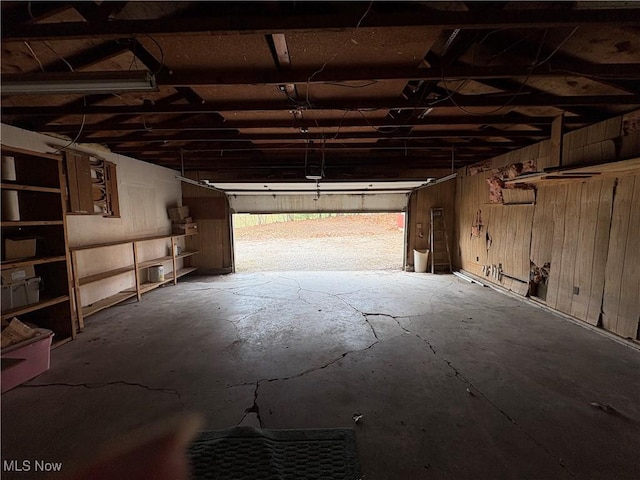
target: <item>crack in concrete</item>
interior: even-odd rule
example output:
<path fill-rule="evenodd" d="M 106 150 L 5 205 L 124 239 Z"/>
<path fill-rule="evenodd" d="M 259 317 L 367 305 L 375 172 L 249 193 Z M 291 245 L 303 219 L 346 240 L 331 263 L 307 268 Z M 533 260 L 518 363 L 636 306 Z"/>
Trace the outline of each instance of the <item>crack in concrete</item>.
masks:
<path fill-rule="evenodd" d="M 378 338 L 373 327 L 368 320 L 367 316 L 384 316 L 393 319 L 401 329 L 407 333 L 415 336 L 428 346 L 430 350 L 438 359 L 442 361 L 454 372 L 455 378 L 464 383 L 478 393 L 484 399 L 496 410 L 517 428 L 537 446 L 550 456 L 554 458 L 559 465 L 573 478 L 577 478 L 563 462 L 561 458 L 555 455 L 532 435 L 522 426 L 515 421 L 507 412 L 502 409 L 458 370 L 453 363 L 438 353 L 434 346 L 427 339 L 416 333 L 404 327 L 399 320 L 401 318 L 411 318 L 406 316 L 394 316 L 386 313 L 374 312 L 364 312 L 355 307 L 345 300 L 340 299 L 346 304 L 361 314 L 372 329 L 374 335 Z"/>
<path fill-rule="evenodd" d="M 569 470 L 560 457 L 554 454 L 531 434 L 521 425 L 516 422 L 514 418 L 509 415 L 506 411 L 501 408 L 483 392 L 476 386 L 455 367 L 452 362 L 441 355 L 427 339 L 401 325 L 398 319 L 407 317 L 395 317 L 391 315 L 385 315 L 394 319 L 400 328 L 408 333 L 414 335 L 426 344 L 434 355 L 443 362 L 454 372 L 455 378 L 464 383 L 476 392 L 504 417 L 517 428 L 537 446 L 550 456 L 555 459 L 558 464 L 573 478 L 577 478 L 575 474 Z M 472 394 L 472 390 L 467 390 Z"/>
<path fill-rule="evenodd" d="M 296 295 L 300 300 L 310 305 L 313 305 L 301 296 L 301 291 L 306 291 L 336 298 L 360 314 L 371 330 L 376 340 L 366 348 L 347 352 L 319 367 L 311 368 L 293 376 L 265 379 L 261 379 L 255 382 L 254 400 L 252 406 L 246 409 L 240 423 L 244 420 L 249 413 L 256 413 L 261 429 L 263 425 L 257 400 L 259 387 L 262 382 L 268 382 L 285 381 L 300 377 L 327 368 L 336 363 L 350 354 L 368 350 L 382 341 L 379 337 L 374 327 L 369 320 L 368 316 L 381 316 L 392 318 L 403 331 L 414 336 L 426 344 L 433 355 L 446 364 L 448 368 L 452 370 L 456 379 L 467 385 L 469 393 L 474 394 L 469 388 L 476 392 L 507 420 L 519 430 L 537 446 L 550 456 L 573 478 L 577 478 L 575 474 L 565 465 L 561 458 L 554 454 L 531 434 L 504 410 L 493 401 L 458 370 L 453 363 L 438 353 L 434 346 L 425 338 L 402 325 L 398 319 L 403 318 L 409 318 L 413 316 L 396 316 L 385 313 L 375 312 L 365 312 L 357 308 L 340 296 L 345 294 L 334 294 L 327 292 L 304 289 L 297 280 L 287 277 L 280 277 L 295 282 L 298 288 Z M 433 292 L 428 301 L 433 312 L 432 299 L 443 289 Z M 252 382 L 228 386 L 231 387 L 253 385 Z M 454 285 L 451 281 L 447 286 Z"/>
<path fill-rule="evenodd" d="M 260 408 L 258 404 L 258 391 L 262 380 L 258 380 L 255 384 L 253 403 L 250 407 L 246 408 L 243 416 L 238 423 L 239 426 L 251 412 L 252 413 L 255 414 L 259 424 L 260 428 L 265 428 L 262 418 L 260 414 Z"/>
<path fill-rule="evenodd" d="M 362 349 L 348 351 L 320 366 L 310 368 L 300 373 L 286 377 L 266 378 L 261 379 L 256 382 L 249 382 L 227 385 L 227 388 L 232 388 L 253 385 L 259 386 L 263 382 L 269 383 L 279 381 L 285 381 L 301 377 L 308 374 L 325 369 L 343 359 L 347 356 L 351 354 L 363 352 L 368 350 L 380 343 L 380 339 L 374 342 Z"/>
<path fill-rule="evenodd" d="M 261 428 L 265 428 L 263 420 L 260 413 L 260 408 L 258 404 L 258 391 L 262 382 L 270 383 L 280 381 L 285 381 L 301 377 L 308 374 L 325 369 L 343 359 L 349 354 L 362 352 L 370 349 L 381 341 L 377 340 L 363 349 L 348 351 L 326 363 L 318 367 L 314 367 L 306 370 L 298 374 L 286 377 L 270 378 L 266 378 L 260 379 L 255 382 L 251 382 L 229 385 L 226 388 L 232 388 L 244 386 L 255 385 L 253 404 L 249 407 L 245 409 L 244 415 L 238 423 L 238 425 L 244 421 L 248 414 L 252 413 L 256 414 L 257 419 Z"/>
<path fill-rule="evenodd" d="M 142 388 L 146 390 L 159 392 L 176 396 L 180 401 L 182 398 L 181 394 L 176 389 L 166 388 L 155 388 L 139 383 L 119 380 L 118 381 L 95 383 L 66 383 L 60 382 L 44 384 L 28 384 L 22 385 L 16 388 L 28 388 L 51 387 L 80 387 L 90 389 L 97 389 L 115 385 L 133 386 Z"/>
<path fill-rule="evenodd" d="M 381 340 L 380 339 L 374 327 L 369 320 L 368 315 L 364 314 L 363 315 L 364 319 L 371 329 L 372 332 L 374 336 L 377 340 Z"/>

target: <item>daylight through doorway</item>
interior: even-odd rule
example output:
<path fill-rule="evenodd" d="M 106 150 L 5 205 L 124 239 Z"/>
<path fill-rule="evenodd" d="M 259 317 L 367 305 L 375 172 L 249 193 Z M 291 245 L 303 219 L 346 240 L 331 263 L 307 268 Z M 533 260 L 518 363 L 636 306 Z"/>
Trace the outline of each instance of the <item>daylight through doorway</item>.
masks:
<path fill-rule="evenodd" d="M 404 213 L 323 213 L 319 214 L 234 214 L 233 219 L 236 272 L 277 271 L 355 271 L 380 270 L 397 271 L 402 269 L 404 245 Z"/>

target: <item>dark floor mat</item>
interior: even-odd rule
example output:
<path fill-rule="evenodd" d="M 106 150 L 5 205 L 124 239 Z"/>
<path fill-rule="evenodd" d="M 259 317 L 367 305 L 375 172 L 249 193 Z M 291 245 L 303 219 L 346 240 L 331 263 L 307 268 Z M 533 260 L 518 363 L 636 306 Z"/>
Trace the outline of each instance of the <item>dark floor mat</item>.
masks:
<path fill-rule="evenodd" d="M 189 452 L 194 480 L 318 480 L 357 480 L 361 478 L 355 443 L 355 435 L 352 429 L 263 430 L 259 430 L 252 427 L 236 427 L 225 430 L 202 432 L 190 446 Z"/>

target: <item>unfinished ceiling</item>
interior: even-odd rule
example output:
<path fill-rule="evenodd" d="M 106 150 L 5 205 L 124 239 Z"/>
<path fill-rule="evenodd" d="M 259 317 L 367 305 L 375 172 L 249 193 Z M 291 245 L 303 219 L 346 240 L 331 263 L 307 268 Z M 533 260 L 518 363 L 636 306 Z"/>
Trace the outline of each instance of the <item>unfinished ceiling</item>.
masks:
<path fill-rule="evenodd" d="M 175 169 L 214 171 L 218 181 L 304 181 L 306 169 L 318 162 L 326 180 L 423 179 L 428 169 L 464 166 L 549 138 L 553 119 L 564 114 L 564 130 L 569 131 L 638 108 L 640 101 L 640 3 L 628 2 L 226 2 L 2 2 L 2 82 L 25 79 L 44 72 L 78 72 L 148 71 L 156 76 L 159 91 L 146 93 L 39 95 L 25 94 L 3 95 L 2 122 L 80 142 L 102 145 L 112 151 Z"/>

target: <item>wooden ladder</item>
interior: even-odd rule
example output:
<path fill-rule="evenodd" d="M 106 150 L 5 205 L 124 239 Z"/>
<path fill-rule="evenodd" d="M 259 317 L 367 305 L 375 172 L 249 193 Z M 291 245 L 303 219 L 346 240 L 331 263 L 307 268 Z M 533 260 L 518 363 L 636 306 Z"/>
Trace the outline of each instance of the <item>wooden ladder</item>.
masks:
<path fill-rule="evenodd" d="M 431 273 L 444 272 L 452 272 L 452 267 L 451 258 L 445 220 L 444 208 L 431 208 L 430 215 L 430 238 L 431 260 Z"/>

